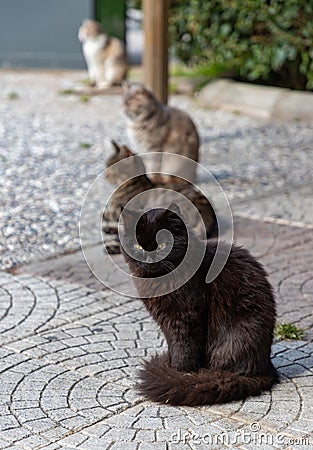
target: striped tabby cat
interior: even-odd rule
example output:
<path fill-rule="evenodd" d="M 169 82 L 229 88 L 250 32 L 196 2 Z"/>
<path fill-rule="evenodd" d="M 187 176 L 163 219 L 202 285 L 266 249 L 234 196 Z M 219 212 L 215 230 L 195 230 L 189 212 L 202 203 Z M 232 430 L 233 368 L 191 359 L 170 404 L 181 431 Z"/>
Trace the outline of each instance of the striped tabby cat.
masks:
<path fill-rule="evenodd" d="M 155 207 L 170 204 L 173 199 L 177 202 L 177 193 L 181 194 L 182 210 L 185 211 L 186 219 L 196 233 L 200 234 L 201 230 L 201 225 L 197 211 L 199 212 L 203 220 L 205 228 L 206 237 L 211 238 L 217 236 L 217 220 L 213 209 L 207 198 L 197 189 L 191 184 L 182 179 L 180 182 L 174 182 L 165 184 L 154 182 L 148 178 L 145 172 L 145 166 L 141 157 L 133 152 L 125 146 L 120 146 L 112 141 L 115 150 L 113 155 L 107 161 L 106 179 L 111 183 L 119 184 L 118 188 L 111 197 L 109 204 L 103 215 L 103 229 L 104 233 L 114 235 L 111 241 L 108 242 L 106 246 L 109 253 L 119 253 L 120 249 L 117 235 L 118 231 L 118 221 L 123 208 L 126 206 L 129 201 L 139 194 L 148 191 L 143 198 L 138 198 L 135 205 L 133 204 L 132 208 L 146 208 L 148 204 Z M 123 172 L 114 164 L 125 159 L 123 165 Z M 193 203 L 196 209 L 186 206 L 186 199 Z M 140 171 L 142 174 L 138 176 L 133 176 Z"/>

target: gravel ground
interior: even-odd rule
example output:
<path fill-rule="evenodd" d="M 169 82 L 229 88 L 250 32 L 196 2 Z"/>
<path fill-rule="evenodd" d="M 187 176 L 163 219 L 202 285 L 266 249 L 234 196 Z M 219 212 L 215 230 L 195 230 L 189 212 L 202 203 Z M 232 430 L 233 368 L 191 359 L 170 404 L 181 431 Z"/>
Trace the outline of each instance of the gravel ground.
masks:
<path fill-rule="evenodd" d="M 113 138 L 122 143 L 129 143 L 121 110 L 121 99 L 119 95 L 95 97 L 84 103 L 78 96 L 60 96 L 59 90 L 86 76 L 84 72 L 0 71 L 0 180 L 1 198 L 0 221 L 1 239 L 0 248 L 2 269 L 33 260 L 46 257 L 79 247 L 78 226 L 81 204 L 90 184 L 104 168 L 107 155 L 111 152 L 109 140 Z M 189 112 L 198 126 L 202 140 L 201 162 L 212 171 L 223 187 L 231 203 L 266 195 L 281 189 L 308 184 L 313 181 L 312 162 L 313 130 L 311 125 L 299 122 L 267 122 L 221 112 L 199 109 L 189 98 L 175 97 L 170 102 Z M 93 212 L 101 200 L 102 192 L 90 207 L 90 231 L 97 225 Z M 200 186 L 205 184 L 205 180 L 200 180 Z M 106 188 L 103 182 L 103 193 Z"/>

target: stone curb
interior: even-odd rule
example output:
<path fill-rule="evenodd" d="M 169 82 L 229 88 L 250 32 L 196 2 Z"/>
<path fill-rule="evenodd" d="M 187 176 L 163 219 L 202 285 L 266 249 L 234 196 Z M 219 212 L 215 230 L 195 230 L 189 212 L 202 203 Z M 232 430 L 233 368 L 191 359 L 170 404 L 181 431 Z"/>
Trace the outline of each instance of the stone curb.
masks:
<path fill-rule="evenodd" d="M 221 79 L 216 81 L 211 82 L 202 89 L 198 95 L 198 102 L 200 106 L 224 110 L 230 112 L 240 113 L 266 119 L 302 120 L 306 121 L 313 122 L 313 92 L 293 91 L 289 89 L 257 85 L 229 80 Z"/>

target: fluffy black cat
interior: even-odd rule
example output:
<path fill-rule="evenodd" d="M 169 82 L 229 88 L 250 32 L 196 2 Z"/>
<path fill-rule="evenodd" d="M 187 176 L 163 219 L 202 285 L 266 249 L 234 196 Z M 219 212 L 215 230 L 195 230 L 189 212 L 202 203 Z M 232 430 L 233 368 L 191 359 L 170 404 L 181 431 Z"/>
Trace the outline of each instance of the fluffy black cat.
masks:
<path fill-rule="evenodd" d="M 233 245 L 223 271 L 211 282 L 206 284 L 206 277 L 218 244 L 210 241 L 204 244 L 185 225 L 178 207 L 172 205 L 167 209 L 157 208 L 145 212 L 123 211 L 125 234 L 123 242 L 123 254 L 133 276 L 138 293 L 150 314 L 160 327 L 167 340 L 168 352 L 145 362 L 140 374 L 139 391 L 153 401 L 174 405 L 187 405 L 192 406 L 227 402 L 257 395 L 270 388 L 279 379 L 270 359 L 270 354 L 276 315 L 274 296 L 263 267 L 243 248 Z M 205 249 L 202 262 L 190 279 L 170 293 L 160 295 L 158 280 L 163 276 L 161 283 L 165 291 L 170 291 L 171 283 L 175 286 L 178 278 L 189 274 L 183 272 L 164 282 L 164 276 L 179 266 L 187 253 L 188 235 L 189 231 L 189 251 L 195 255 L 203 244 Z"/>

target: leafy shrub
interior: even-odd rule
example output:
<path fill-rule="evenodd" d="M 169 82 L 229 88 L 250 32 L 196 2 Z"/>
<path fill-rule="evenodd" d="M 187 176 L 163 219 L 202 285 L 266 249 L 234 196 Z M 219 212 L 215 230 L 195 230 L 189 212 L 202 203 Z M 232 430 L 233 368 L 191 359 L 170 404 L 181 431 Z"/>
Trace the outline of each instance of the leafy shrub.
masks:
<path fill-rule="evenodd" d="M 126 6 L 129 8 L 133 8 L 140 9 L 142 6 L 142 1 L 140 0 L 127 0 L 126 2 Z"/>
<path fill-rule="evenodd" d="M 219 68 L 220 73 L 228 73 L 242 80 L 265 82 L 300 89 L 313 89 L 313 0 L 191 0 L 187 2 L 179 0 L 172 0 L 170 20 L 171 43 L 177 56 L 190 66 L 197 65 L 215 67 Z"/>
<path fill-rule="evenodd" d="M 301 340 L 304 336 L 304 330 L 301 328 L 297 328 L 294 324 L 290 323 L 280 323 L 282 324 L 277 324 L 275 330 L 275 336 L 285 340 L 287 339 L 292 340 Z"/>

